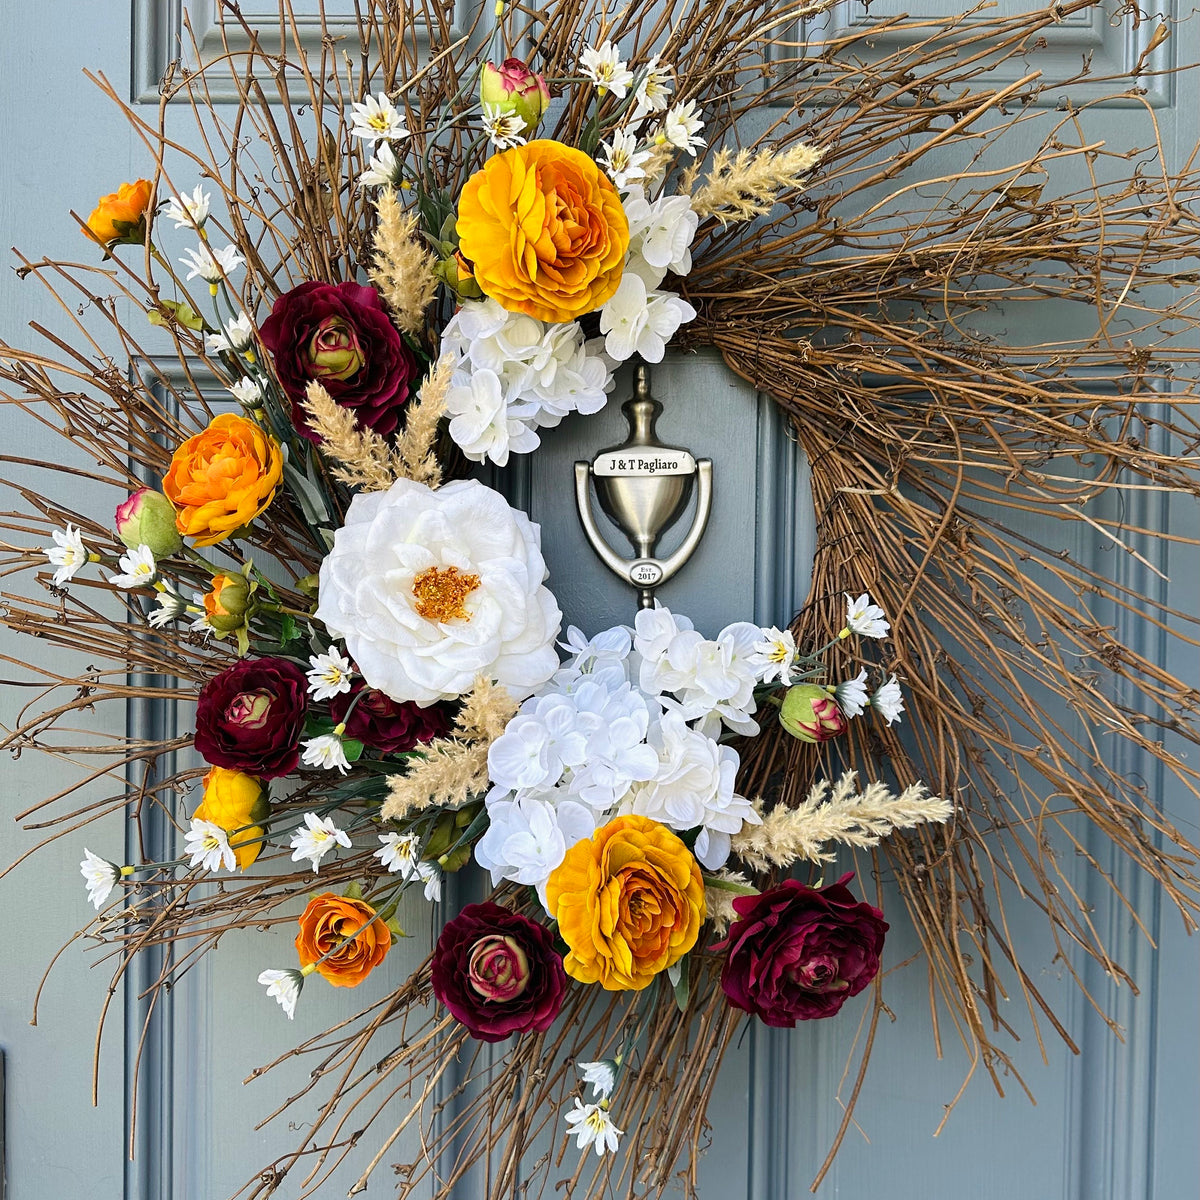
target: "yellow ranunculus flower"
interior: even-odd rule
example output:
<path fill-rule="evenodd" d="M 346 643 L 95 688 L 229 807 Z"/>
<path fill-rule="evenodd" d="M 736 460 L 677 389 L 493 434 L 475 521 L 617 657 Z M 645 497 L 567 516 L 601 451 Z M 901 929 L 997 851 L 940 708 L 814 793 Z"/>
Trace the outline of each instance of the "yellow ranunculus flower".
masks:
<path fill-rule="evenodd" d="M 282 477 L 283 457 L 279 443 L 253 422 L 237 414 L 222 414 L 213 419 L 206 430 L 183 443 L 175 452 L 163 484 L 163 492 L 176 508 L 176 523 L 180 533 L 193 538 L 197 545 L 212 545 L 229 537 L 234 531 L 252 522 L 271 502 Z"/>
<path fill-rule="evenodd" d="M 559 932 L 571 950 L 563 960 L 567 974 L 584 983 L 599 982 L 606 990 L 640 990 L 694 947 L 705 915 L 704 885 L 698 863 L 683 842 L 664 825 L 640 815 L 618 817 L 568 850 L 563 862 L 551 874 L 546 888 L 548 908 L 559 924 Z"/>
<path fill-rule="evenodd" d="M 618 192 L 594 161 L 579 150 L 544 138 L 495 154 L 468 180 L 460 196 L 457 224 L 461 253 L 471 262 L 479 288 L 503 307 L 548 322 L 567 322 L 597 309 L 614 294 L 620 282 L 629 239 L 628 223 Z"/>
<path fill-rule="evenodd" d="M 260 823 L 270 814 L 270 805 L 262 785 L 258 779 L 239 771 L 213 766 L 205 776 L 203 800 L 193 814 L 194 818 L 210 821 L 230 833 L 240 831 L 229 840 L 239 867 L 243 869 L 255 861 L 262 849 L 265 832 Z"/>
<path fill-rule="evenodd" d="M 86 224 L 86 235 L 105 247 L 121 241 L 137 242 L 141 240 L 144 233 L 144 217 L 152 196 L 153 186 L 149 180 L 140 179 L 132 183 L 122 183 L 117 192 L 100 197 Z"/>

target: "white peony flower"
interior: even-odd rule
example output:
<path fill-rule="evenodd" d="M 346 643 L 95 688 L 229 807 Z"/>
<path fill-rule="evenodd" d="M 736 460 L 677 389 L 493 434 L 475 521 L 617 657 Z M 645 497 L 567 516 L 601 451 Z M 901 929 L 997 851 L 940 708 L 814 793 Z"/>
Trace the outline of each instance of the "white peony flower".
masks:
<path fill-rule="evenodd" d="M 148 546 L 141 544 L 120 557 L 118 563 L 120 573 L 111 577 L 110 582 L 117 587 L 133 589 L 148 586 L 153 582 L 157 573 L 157 567 L 153 553 Z"/>
<path fill-rule="evenodd" d="M 307 672 L 308 690 L 313 699 L 317 701 L 326 700 L 349 691 L 354 673 L 351 662 L 334 646 L 328 652 L 310 656 L 310 667 Z"/>
<path fill-rule="evenodd" d="M 381 92 L 377 98 L 368 94 L 365 101 L 352 104 L 350 134 L 372 144 L 386 140 L 399 140 L 409 137 L 404 114 L 397 109 L 386 94 Z"/>
<path fill-rule="evenodd" d="M 520 134 L 526 127 L 525 119 L 515 113 L 506 113 L 501 105 L 482 104 L 484 131 L 491 145 L 497 150 L 502 150 L 525 144 L 527 139 Z"/>
<path fill-rule="evenodd" d="M 424 882 L 424 895 L 427 900 L 440 902 L 442 873 L 436 864 L 422 860 L 420 856 L 420 840 L 416 834 L 390 832 L 378 837 L 383 846 L 373 854 L 389 872 L 399 874 L 407 883 L 418 879 Z"/>
<path fill-rule="evenodd" d="M 593 1145 L 597 1156 L 603 1156 L 606 1151 L 615 1154 L 623 1132 L 615 1126 L 606 1108 L 599 1104 L 584 1105 L 579 1098 L 575 1096 L 573 1110 L 565 1114 L 565 1120 L 570 1127 L 568 1135 L 576 1137 L 578 1150 L 584 1150 Z"/>
<path fill-rule="evenodd" d="M 559 663 L 554 648 L 562 614 L 543 582 L 547 575 L 537 527 L 496 492 L 473 480 L 453 481 L 436 490 L 402 478 L 387 491 L 356 495 L 320 569 L 318 616 L 333 637 L 343 640 L 365 683 L 399 702 L 413 700 L 423 705 L 464 695 L 480 673 L 500 683 L 518 698 L 526 697 L 552 676 Z"/>
<path fill-rule="evenodd" d="M 259 974 L 258 983 L 266 987 L 268 996 L 276 999 L 289 1019 L 294 1019 L 295 1010 L 304 982 L 304 976 L 301 971 L 293 969 L 268 969 Z"/>
<path fill-rule="evenodd" d="M 855 599 L 846 594 L 847 612 L 847 626 L 839 636 L 847 636 L 851 632 L 865 637 L 881 639 L 888 636 L 889 627 L 884 610 L 872 602 L 869 594 L 865 593 Z"/>
<path fill-rule="evenodd" d="M 311 862 L 314 873 L 318 871 L 321 859 L 338 845 L 349 849 L 352 844 L 348 835 L 336 825 L 331 818 L 318 818 L 315 813 L 309 812 L 304 817 L 305 824 L 294 831 L 291 838 L 292 861 L 299 862 L 306 859 Z"/>
<path fill-rule="evenodd" d="M 202 185 L 197 184 L 190 196 L 172 197 L 167 204 L 164 216 L 174 221 L 176 229 L 183 228 L 203 229 L 210 211 L 211 195 L 203 191 Z"/>
<path fill-rule="evenodd" d="M 902 691 L 894 673 L 875 693 L 870 699 L 870 703 L 884 718 L 889 726 L 899 719 L 900 715 L 904 710 Z"/>
<path fill-rule="evenodd" d="M 620 190 L 637 181 L 645 178 L 644 164 L 651 158 L 651 151 L 637 148 L 637 139 L 633 133 L 623 130 L 614 132 L 611 142 L 602 143 L 603 165 L 614 185 Z"/>
<path fill-rule="evenodd" d="M 481 462 L 488 458 L 500 466 L 506 465 L 511 452 L 528 453 L 540 444 L 540 437 L 523 418 L 535 415 L 532 406 L 507 404 L 500 378 L 492 370 L 480 370 L 471 375 L 456 374 L 453 385 L 446 392 L 445 407 L 451 418 L 449 425 L 450 436 L 469 460 Z"/>
<path fill-rule="evenodd" d="M 605 1099 L 611 1095 L 615 1087 L 616 1071 L 616 1062 L 607 1059 L 597 1061 L 576 1063 L 577 1067 L 585 1083 L 590 1084 L 593 1091 L 593 1096 L 599 1099 Z"/>
<path fill-rule="evenodd" d="M 791 683 L 791 674 L 798 652 L 794 637 L 790 630 L 782 630 L 772 627 L 761 631 L 763 640 L 756 643 L 748 661 L 754 668 L 761 682 L 769 684 L 776 676 L 780 684 L 788 687 Z"/>
<path fill-rule="evenodd" d="M 588 45 L 582 53 L 579 64 L 580 73 L 593 82 L 602 95 L 610 91 L 618 99 L 623 99 L 634 77 L 625 62 L 620 59 L 619 52 L 610 41 L 605 41 L 597 48 Z"/>
<path fill-rule="evenodd" d="M 108 898 L 123 873 L 120 867 L 94 854 L 85 847 L 83 859 L 80 863 L 80 871 L 85 881 L 88 898 L 98 912 Z"/>
<path fill-rule="evenodd" d="M 369 161 L 368 168 L 359 175 L 357 183 L 361 187 L 397 186 L 401 179 L 401 166 L 388 142 L 384 141 L 378 145 Z"/>
<path fill-rule="evenodd" d="M 237 318 L 232 318 L 225 323 L 224 333 L 214 333 L 206 336 L 206 349 L 211 355 L 226 352 L 242 352 L 252 347 L 254 342 L 254 327 L 248 315 L 243 312 Z"/>
<path fill-rule="evenodd" d="M 236 856 L 229 843 L 226 831 L 210 821 L 194 818 L 185 836 L 184 854 L 190 855 L 190 867 L 202 866 L 207 871 L 215 872 L 223 868 L 232 872 L 237 868 Z"/>
<path fill-rule="evenodd" d="M 857 717 L 863 713 L 868 703 L 868 692 L 865 685 L 868 675 L 867 669 L 862 669 L 855 678 L 838 684 L 834 690 L 836 702 L 843 715 L 849 719 Z"/>
<path fill-rule="evenodd" d="M 218 250 L 203 242 L 198 248 L 185 250 L 180 262 L 190 268 L 185 279 L 190 280 L 198 276 L 214 287 L 225 277 L 244 264 L 244 259 L 233 244 Z"/>
<path fill-rule="evenodd" d="M 667 107 L 674 79 L 673 69 L 668 65 L 659 65 L 657 54 L 650 59 L 635 93 L 635 106 L 631 118 L 636 122 L 641 120 L 650 113 L 663 111 Z"/>
<path fill-rule="evenodd" d="M 699 115 L 697 103 L 693 100 L 672 107 L 667 112 L 662 129 L 662 134 L 666 141 L 694 157 L 697 149 L 705 145 L 705 139 L 698 135 L 705 124 Z"/>
<path fill-rule="evenodd" d="M 326 769 L 337 769 L 344 775 L 350 768 L 341 739 L 334 734 L 316 736 L 302 743 L 303 749 L 301 760 L 304 765 Z"/>
<path fill-rule="evenodd" d="M 605 335 L 605 352 L 618 361 L 624 361 L 636 354 L 649 363 L 662 362 L 666 345 L 681 325 L 694 319 L 698 313 L 690 304 L 672 293 L 648 291 L 645 282 L 634 272 L 624 274 L 616 293 L 601 309 L 600 328 Z"/>
<path fill-rule="evenodd" d="M 657 288 L 668 271 L 684 276 L 692 270 L 691 246 L 697 230 L 699 219 L 688 196 L 662 196 L 652 202 L 647 200 L 641 188 L 632 189 L 624 202 L 630 232 L 629 253 L 626 269 L 640 275 L 648 290 Z"/>
<path fill-rule="evenodd" d="M 53 530 L 52 535 L 55 545 L 44 549 L 49 563 L 57 567 L 53 578 L 55 584 L 60 587 L 72 579 L 79 569 L 89 561 L 90 555 L 83 542 L 80 531 L 68 522 L 65 531 Z"/>

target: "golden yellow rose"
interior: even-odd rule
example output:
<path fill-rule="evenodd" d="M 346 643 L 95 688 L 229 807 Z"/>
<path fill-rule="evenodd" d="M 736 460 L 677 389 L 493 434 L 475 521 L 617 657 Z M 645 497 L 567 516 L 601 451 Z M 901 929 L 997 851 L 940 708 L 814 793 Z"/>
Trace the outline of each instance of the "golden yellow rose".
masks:
<path fill-rule="evenodd" d="M 194 818 L 212 822 L 231 834 L 230 843 L 239 867 L 243 869 L 253 863 L 261 853 L 265 831 L 260 824 L 270 814 L 270 806 L 260 780 L 242 772 L 213 766 L 205 776 L 203 799 L 193 814 Z"/>
<path fill-rule="evenodd" d="M 140 179 L 132 183 L 122 183 L 117 192 L 102 196 L 87 220 L 85 233 L 104 247 L 121 240 L 140 240 L 139 231 L 152 195 L 153 185 L 149 180 Z"/>
<path fill-rule="evenodd" d="M 176 451 L 163 483 L 163 492 L 176 508 L 176 522 L 179 533 L 193 538 L 198 546 L 218 543 L 259 516 L 271 502 L 282 477 L 283 456 L 278 442 L 248 419 L 235 414 L 223 414 L 214 418 L 206 430 L 184 442 Z"/>
<path fill-rule="evenodd" d="M 460 198 L 457 224 L 461 253 L 470 261 L 478 287 L 509 311 L 520 312 L 547 322 L 566 322 L 599 308 L 618 288 L 629 239 L 628 223 L 618 192 L 593 160 L 584 153 L 555 141 L 542 139 L 495 154 L 467 181 Z"/>
<path fill-rule="evenodd" d="M 559 933 L 570 948 L 563 965 L 569 975 L 584 983 L 598 982 L 607 990 L 641 990 L 695 945 L 705 914 L 704 885 L 698 864 L 684 843 L 661 823 L 639 815 L 620 816 L 568 850 L 563 862 L 550 875 L 546 890 L 549 910 L 559 923 Z"/>

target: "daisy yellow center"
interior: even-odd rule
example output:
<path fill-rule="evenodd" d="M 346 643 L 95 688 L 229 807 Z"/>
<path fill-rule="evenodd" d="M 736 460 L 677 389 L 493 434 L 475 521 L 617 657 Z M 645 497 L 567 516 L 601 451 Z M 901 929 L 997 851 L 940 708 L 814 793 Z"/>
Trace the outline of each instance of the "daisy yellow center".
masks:
<path fill-rule="evenodd" d="M 204 836 L 203 847 L 206 851 L 211 851 L 219 848 L 221 843 L 215 834 L 210 833 Z"/>
<path fill-rule="evenodd" d="M 311 839 L 314 843 L 319 844 L 323 843 L 329 840 L 330 836 L 328 832 L 324 830 L 313 831 Z"/>
<path fill-rule="evenodd" d="M 478 575 L 461 573 L 457 567 L 441 567 L 433 566 L 420 573 L 414 580 L 412 587 L 417 613 L 425 619 L 437 622 L 446 622 L 456 619 L 470 620 L 470 615 L 464 607 L 464 600 L 481 584 Z"/>
<path fill-rule="evenodd" d="M 584 1123 L 595 1133 L 599 1134 L 603 1132 L 607 1124 L 607 1118 L 605 1113 L 598 1109 L 589 1114 Z"/>
<path fill-rule="evenodd" d="M 789 654 L 789 649 L 783 642 L 776 642 L 773 646 L 769 656 L 770 661 L 780 663 L 786 660 Z"/>
<path fill-rule="evenodd" d="M 372 128 L 382 131 L 386 131 L 390 126 L 390 120 L 388 114 L 381 112 L 369 116 L 368 123 Z"/>

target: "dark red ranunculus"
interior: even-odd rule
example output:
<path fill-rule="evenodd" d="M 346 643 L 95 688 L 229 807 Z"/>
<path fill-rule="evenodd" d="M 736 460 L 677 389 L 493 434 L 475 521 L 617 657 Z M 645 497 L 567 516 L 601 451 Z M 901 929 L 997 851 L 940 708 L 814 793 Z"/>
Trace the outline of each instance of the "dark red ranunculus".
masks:
<path fill-rule="evenodd" d="M 335 722 L 345 721 L 347 736 L 385 753 L 408 751 L 448 733 L 452 727 L 447 705 L 439 703 L 423 708 L 413 702 L 397 702 L 379 690 L 367 688 L 361 681 L 356 681 L 349 691 L 331 697 L 329 703 L 331 716 Z M 351 702 L 363 692 L 347 718 Z"/>
<path fill-rule="evenodd" d="M 494 903 L 486 902 L 466 906 L 441 932 L 432 961 L 432 988 L 437 998 L 480 1041 L 497 1042 L 513 1034 L 548 1030 L 561 1009 L 568 980 L 550 930 Z"/>
<path fill-rule="evenodd" d="M 847 999 L 861 992 L 877 975 L 887 926 L 881 911 L 856 899 L 845 885 L 854 876 L 852 871 L 834 883 L 818 890 L 790 879 L 759 895 L 737 897 L 732 903 L 738 915 L 723 943 L 712 949 L 729 951 L 720 982 L 728 1000 L 736 1007 L 756 1015 L 770 1026 L 794 1028 L 796 1021 L 833 1016 Z"/>
<path fill-rule="evenodd" d="M 310 380 L 319 380 L 338 404 L 353 411 L 359 422 L 387 438 L 396 431 L 416 369 L 416 359 L 393 324 L 374 289 L 350 281 L 335 285 L 309 280 L 279 297 L 260 329 L 261 340 L 273 356 L 278 379 L 293 403 L 293 420 L 299 432 L 312 441 L 318 440 L 307 424 L 301 403 Z"/>
<path fill-rule="evenodd" d="M 239 660 L 204 684 L 198 699 L 195 741 L 196 750 L 212 765 L 242 771 L 266 780 L 284 776 L 296 768 L 299 758 L 299 746 L 307 709 L 307 678 L 299 667 L 283 658 L 265 657 Z"/>

